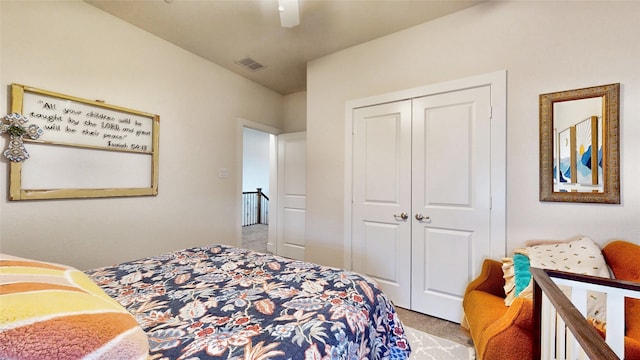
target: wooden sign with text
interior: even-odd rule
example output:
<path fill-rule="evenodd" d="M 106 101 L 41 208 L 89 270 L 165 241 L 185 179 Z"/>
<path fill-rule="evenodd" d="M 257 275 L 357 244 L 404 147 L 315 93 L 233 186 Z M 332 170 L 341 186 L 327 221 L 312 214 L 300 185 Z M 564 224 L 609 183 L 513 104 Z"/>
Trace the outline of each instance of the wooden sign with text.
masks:
<path fill-rule="evenodd" d="M 37 140 L 29 140 L 27 146 L 32 157 L 23 163 L 11 163 L 10 200 L 157 195 L 158 187 L 158 156 L 159 116 L 108 104 L 100 101 L 93 101 L 17 84 L 12 84 L 12 112 L 19 113 L 29 119 L 29 124 L 37 124 L 45 133 Z"/>

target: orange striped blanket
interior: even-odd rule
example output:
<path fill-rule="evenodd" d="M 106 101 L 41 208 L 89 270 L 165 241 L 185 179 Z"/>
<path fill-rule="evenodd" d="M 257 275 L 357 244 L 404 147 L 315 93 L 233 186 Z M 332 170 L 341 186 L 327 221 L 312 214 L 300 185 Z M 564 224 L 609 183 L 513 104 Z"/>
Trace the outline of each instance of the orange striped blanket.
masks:
<path fill-rule="evenodd" d="M 0 254 L 0 359 L 144 359 L 148 357 L 149 346 L 147 337 L 134 318 L 121 305 L 111 298 L 87 276 L 79 270 L 63 265 L 26 259 Z"/>

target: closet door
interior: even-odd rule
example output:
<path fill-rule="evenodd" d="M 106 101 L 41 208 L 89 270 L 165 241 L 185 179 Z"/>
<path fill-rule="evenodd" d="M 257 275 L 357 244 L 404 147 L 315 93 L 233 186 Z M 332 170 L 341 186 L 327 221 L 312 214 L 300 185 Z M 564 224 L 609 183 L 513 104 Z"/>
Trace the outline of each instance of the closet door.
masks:
<path fill-rule="evenodd" d="M 353 165 L 352 234 L 352 261 L 353 269 L 375 279 L 395 304 L 410 309 L 411 270 L 411 100 L 403 101 L 357 109 L 354 110 L 353 136 Z"/>
<path fill-rule="evenodd" d="M 414 99 L 413 105 L 412 172 L 412 291 L 411 308 L 418 311 L 459 323 L 462 318 L 462 298 L 466 285 L 472 280 L 474 269 L 479 268 L 482 259 L 490 256 L 490 129 L 490 86 L 455 91 Z"/>

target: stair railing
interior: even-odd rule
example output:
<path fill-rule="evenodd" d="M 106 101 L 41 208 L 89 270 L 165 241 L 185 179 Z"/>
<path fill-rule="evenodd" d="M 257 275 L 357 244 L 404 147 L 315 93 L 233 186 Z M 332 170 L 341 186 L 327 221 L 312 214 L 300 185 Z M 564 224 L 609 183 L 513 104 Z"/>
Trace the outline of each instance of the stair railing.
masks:
<path fill-rule="evenodd" d="M 247 226 L 259 224 L 268 224 L 269 218 L 268 214 L 269 202 L 268 196 L 263 193 L 261 188 L 257 188 L 256 191 L 248 192 L 243 192 L 243 213 L 242 226 Z"/>
<path fill-rule="evenodd" d="M 568 359 L 582 359 L 607 360 L 624 359 L 625 310 L 625 297 L 640 299 L 640 283 L 581 275 L 559 271 L 531 268 L 531 273 L 534 281 L 533 298 L 534 309 L 533 318 L 533 360 Z M 606 293 L 606 342 L 586 318 L 587 300 L 587 291 Z M 571 301 L 558 286 L 558 285 L 571 287 Z"/>

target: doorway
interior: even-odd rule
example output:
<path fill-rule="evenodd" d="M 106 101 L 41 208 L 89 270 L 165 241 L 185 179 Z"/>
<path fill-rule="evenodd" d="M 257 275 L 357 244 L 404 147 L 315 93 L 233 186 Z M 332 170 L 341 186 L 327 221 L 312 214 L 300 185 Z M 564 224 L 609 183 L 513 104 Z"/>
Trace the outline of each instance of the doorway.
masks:
<path fill-rule="evenodd" d="M 237 145 L 236 150 L 238 167 L 237 174 L 237 229 L 236 246 L 242 247 L 252 246 L 251 241 L 261 245 L 258 251 L 264 252 L 264 228 L 267 228 L 266 252 L 301 260 L 305 258 L 305 222 L 306 208 L 305 204 L 306 194 L 306 136 L 305 132 L 282 134 L 278 129 L 255 122 L 239 118 L 236 133 Z M 243 237 L 245 210 L 242 197 L 245 188 L 249 192 L 261 192 L 268 197 L 268 206 L 264 202 L 260 205 L 267 214 L 260 217 L 266 216 L 268 224 L 245 230 L 246 236 L 246 246 Z M 268 185 L 265 191 L 265 169 L 259 170 L 260 166 L 251 165 L 259 158 L 262 164 L 267 160 L 266 152 L 269 160 Z M 255 134 L 259 137 L 269 136 L 269 148 L 257 145 L 266 141 L 254 139 Z M 250 146 L 255 144 L 258 150 L 249 148 L 245 159 L 245 143 Z M 248 179 L 256 176 L 263 180 Z M 256 190 L 259 183 L 262 187 L 260 191 Z M 248 181 L 245 187 L 245 175 Z M 259 236 L 259 240 L 250 238 Z M 245 130 L 247 135 L 245 140 Z"/>
<path fill-rule="evenodd" d="M 281 133 L 280 129 L 242 118 L 237 118 L 236 127 L 236 190 L 235 213 L 237 213 L 235 246 L 244 247 L 243 232 L 253 234 L 245 234 L 245 237 L 258 237 L 259 240 L 248 238 L 246 243 L 252 247 L 251 241 L 260 246 L 259 252 L 264 250 L 265 229 L 266 231 L 266 252 L 275 253 L 276 249 L 275 243 L 276 235 L 276 222 L 277 213 L 276 208 L 277 176 L 276 158 L 277 152 L 276 146 L 277 135 Z M 244 205 L 243 192 L 257 192 L 257 187 L 261 187 L 261 192 L 269 198 L 268 205 L 261 203 L 262 211 L 260 222 L 265 221 L 261 218 L 266 210 L 267 223 L 246 230 L 244 224 L 246 215 Z M 256 166 L 250 165 L 258 161 L 264 162 L 268 157 L 268 171 L 262 166 Z M 248 178 L 253 176 L 257 173 L 260 180 L 254 181 Z M 245 143 L 249 148 L 246 160 L 245 158 Z M 264 145 L 265 137 L 269 139 L 267 149 Z M 245 131 L 248 135 L 245 140 Z M 245 162 L 248 166 L 245 170 Z M 245 176 L 247 180 L 245 187 Z"/>
<path fill-rule="evenodd" d="M 268 251 L 270 218 L 269 206 L 271 194 L 270 185 L 272 162 L 272 147 L 274 140 L 274 135 L 269 133 L 243 126 L 242 177 L 242 247 L 264 253 Z"/>

